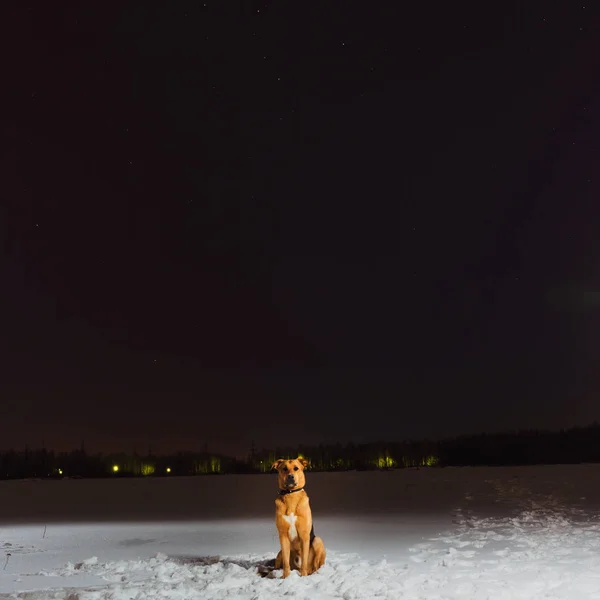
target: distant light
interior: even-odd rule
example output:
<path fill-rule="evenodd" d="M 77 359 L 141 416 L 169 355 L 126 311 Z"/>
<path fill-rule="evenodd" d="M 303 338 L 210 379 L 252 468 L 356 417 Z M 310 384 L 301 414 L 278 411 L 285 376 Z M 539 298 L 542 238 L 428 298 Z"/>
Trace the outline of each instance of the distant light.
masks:
<path fill-rule="evenodd" d="M 115 473 L 119 471 L 119 466 L 117 465 L 113 465 L 112 469 Z"/>
<path fill-rule="evenodd" d="M 167 467 L 166 470 L 167 473 L 170 473 L 171 472 L 171 468 L 169 467 Z"/>
<path fill-rule="evenodd" d="M 63 474 L 62 468 L 61 470 L 59 467 L 58 472 L 58 474 L 61 475 Z"/>

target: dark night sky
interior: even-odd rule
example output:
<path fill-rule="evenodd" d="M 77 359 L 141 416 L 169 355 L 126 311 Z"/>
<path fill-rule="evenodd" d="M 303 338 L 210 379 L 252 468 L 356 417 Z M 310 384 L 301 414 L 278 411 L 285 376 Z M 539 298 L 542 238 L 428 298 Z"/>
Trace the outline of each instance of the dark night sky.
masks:
<path fill-rule="evenodd" d="M 90 450 L 170 450 L 203 447 L 244 455 L 253 439 L 259 445 L 388 440 L 524 427 L 556 428 L 600 420 L 599 332 L 600 318 L 600 46 L 599 7 L 576 2 L 229 2 L 211 1 L 167 3 L 19 3 L 4 15 L 3 56 L 11 63 L 3 76 L 1 209 L 0 446 L 72 448 L 84 440 Z"/>

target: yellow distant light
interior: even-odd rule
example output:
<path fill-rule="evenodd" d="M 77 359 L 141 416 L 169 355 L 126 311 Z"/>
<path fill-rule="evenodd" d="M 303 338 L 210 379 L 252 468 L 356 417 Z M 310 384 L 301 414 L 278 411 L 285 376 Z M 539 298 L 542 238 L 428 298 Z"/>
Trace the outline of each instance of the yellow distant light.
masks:
<path fill-rule="evenodd" d="M 60 475 L 64 474 L 63 473 L 62 469 L 58 469 L 58 474 Z"/>
<path fill-rule="evenodd" d="M 166 470 L 167 473 L 170 473 L 171 472 L 171 468 L 169 467 L 167 467 Z"/>
<path fill-rule="evenodd" d="M 113 465 L 112 469 L 115 473 L 119 471 L 119 466 L 117 465 Z"/>

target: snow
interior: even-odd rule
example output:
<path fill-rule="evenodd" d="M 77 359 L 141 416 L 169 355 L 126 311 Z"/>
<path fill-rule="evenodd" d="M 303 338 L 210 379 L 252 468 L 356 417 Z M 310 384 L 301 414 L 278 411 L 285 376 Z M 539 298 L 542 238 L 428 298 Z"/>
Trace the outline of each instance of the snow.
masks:
<path fill-rule="evenodd" d="M 327 564 L 316 574 L 302 578 L 295 572 L 288 578 L 258 576 L 257 567 L 274 558 L 279 548 L 274 522 L 275 476 L 228 476 L 185 478 L 0 482 L 0 598 L 83 600 L 167 599 L 174 600 L 214 599 L 269 600 L 285 596 L 316 599 L 529 599 L 600 599 L 600 465 L 404 470 L 389 472 L 308 473 L 306 489 L 311 498 L 316 534 L 322 537 L 327 548 Z"/>

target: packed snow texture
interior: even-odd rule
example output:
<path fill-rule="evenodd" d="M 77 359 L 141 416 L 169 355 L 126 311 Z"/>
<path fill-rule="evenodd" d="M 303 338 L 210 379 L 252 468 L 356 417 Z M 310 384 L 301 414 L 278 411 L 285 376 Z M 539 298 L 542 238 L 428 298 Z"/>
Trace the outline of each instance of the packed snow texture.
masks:
<path fill-rule="evenodd" d="M 302 578 L 295 572 L 284 581 L 276 570 L 273 578 L 259 576 L 257 568 L 274 557 L 279 548 L 274 522 L 275 476 L 228 476 L 185 478 L 0 482 L 0 598 L 84 600 L 211 599 L 270 600 L 284 596 L 317 599 L 542 599 L 600 599 L 600 465 L 504 468 L 460 468 L 408 470 L 385 472 L 307 473 L 307 490 L 311 498 L 316 534 L 322 537 L 327 547 L 327 564 L 316 574 Z"/>

